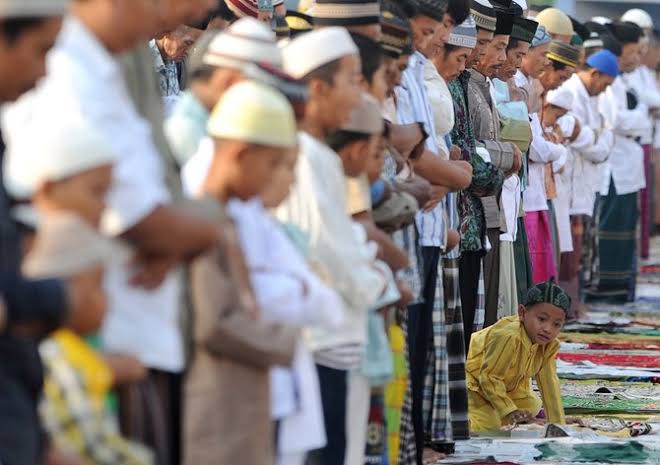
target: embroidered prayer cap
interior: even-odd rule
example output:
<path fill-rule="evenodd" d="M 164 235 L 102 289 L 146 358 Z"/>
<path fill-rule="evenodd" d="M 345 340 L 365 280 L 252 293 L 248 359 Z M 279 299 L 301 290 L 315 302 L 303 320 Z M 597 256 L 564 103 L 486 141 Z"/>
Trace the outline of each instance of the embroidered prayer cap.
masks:
<path fill-rule="evenodd" d="M 286 14 L 285 19 L 288 25 L 290 37 L 295 37 L 303 33 L 311 31 L 313 28 L 312 24 L 313 20 L 311 16 L 301 13 L 297 11 L 289 10 Z"/>
<path fill-rule="evenodd" d="M 359 54 L 358 49 L 347 30 L 341 27 L 326 27 L 309 32 L 293 39 L 282 50 L 284 70 L 293 77 L 297 79 L 303 78 L 313 71 L 327 64 L 346 56 Z"/>
<path fill-rule="evenodd" d="M 204 59 L 204 63 L 212 66 L 239 69 L 250 63 L 264 62 L 277 67 L 282 68 L 282 53 L 277 46 L 275 33 L 265 24 L 253 18 L 242 18 L 223 31 L 217 34 L 210 44 Z"/>
<path fill-rule="evenodd" d="M 62 16 L 66 13 L 70 4 L 70 0 L 0 0 L 0 18 L 42 18 L 54 16 Z"/>
<path fill-rule="evenodd" d="M 447 43 L 455 46 L 474 49 L 477 43 L 477 33 L 475 21 L 470 15 L 463 23 L 455 27 L 449 36 Z"/>
<path fill-rule="evenodd" d="M 257 18 L 260 10 L 260 2 L 257 0 L 224 0 L 227 6 L 238 18 L 249 17 Z M 284 0 L 272 0 L 272 8 L 276 7 L 284 3 Z"/>
<path fill-rule="evenodd" d="M 426 16 L 435 20 L 439 22 L 442 22 L 450 0 L 415 0 L 418 15 L 422 16 Z"/>
<path fill-rule="evenodd" d="M 571 110 L 573 102 L 573 96 L 571 92 L 564 88 L 561 87 L 555 90 L 548 91 L 546 98 L 546 102 L 565 110 Z"/>
<path fill-rule="evenodd" d="M 510 38 L 526 42 L 531 44 L 534 38 L 539 25 L 536 21 L 529 19 L 521 17 L 514 18 L 514 22 Z"/>
<path fill-rule="evenodd" d="M 265 146 L 293 148 L 297 144 L 295 116 L 292 107 L 283 94 L 269 86 L 259 82 L 248 80 L 234 85 L 225 92 L 212 112 L 207 127 L 210 136 L 221 139 L 242 141 Z"/>
<path fill-rule="evenodd" d="M 404 50 L 411 46 L 412 42 L 412 33 L 408 21 L 399 16 L 394 12 L 387 10 L 382 10 L 380 19 L 382 32 L 381 39 L 381 45 L 385 54 L 393 58 L 398 58 L 403 54 Z"/>
<path fill-rule="evenodd" d="M 614 37 L 623 45 L 630 43 L 637 43 L 643 35 L 643 31 L 640 27 L 633 23 L 618 21 L 607 24 L 607 27 Z"/>
<path fill-rule="evenodd" d="M 489 0 L 471 0 L 471 14 L 476 24 L 477 28 L 481 28 L 495 33 L 497 20 L 494 7 Z"/>
<path fill-rule="evenodd" d="M 531 43 L 531 47 L 534 48 L 550 43 L 552 41 L 552 37 L 548 33 L 545 28 L 545 27 L 539 24 L 533 39 Z"/>
<path fill-rule="evenodd" d="M 580 56 L 580 51 L 577 47 L 555 40 L 550 43 L 549 52 L 545 55 L 549 59 L 577 69 Z"/>
<path fill-rule="evenodd" d="M 597 70 L 602 73 L 612 77 L 616 77 L 621 73 L 616 55 L 609 50 L 601 50 L 594 53 L 587 58 L 586 63 L 589 67 Z"/>
<path fill-rule="evenodd" d="M 60 278 L 70 277 L 85 271 L 89 271 L 112 262 L 118 263 L 130 259 L 130 253 L 127 248 L 117 242 L 102 235 L 78 215 L 70 213 L 59 213 L 51 215 L 40 215 L 38 222 L 38 232 L 33 247 L 24 260 L 22 266 L 23 275 L 31 279 Z"/>
<path fill-rule="evenodd" d="M 87 124 L 82 122 L 52 129 L 45 129 L 39 136 L 19 149 L 10 157 L 6 166 L 5 179 L 9 190 L 16 198 L 29 198 L 42 186 L 47 182 L 60 181 L 87 171 L 107 165 L 113 164 L 117 159 L 108 142 L 98 130 Z"/>
<path fill-rule="evenodd" d="M 316 0 L 312 12 L 314 26 L 353 26 L 379 24 L 380 18 L 380 0 Z"/>
<path fill-rule="evenodd" d="M 649 14 L 649 13 L 641 9 L 636 8 L 628 10 L 621 18 L 621 21 L 634 23 L 638 26 L 643 29 L 653 29 L 654 25 L 653 20 Z"/>
<path fill-rule="evenodd" d="M 372 96 L 366 93 L 362 93 L 360 101 L 352 113 L 349 121 L 341 127 L 341 131 L 347 131 L 364 134 L 375 135 L 382 135 L 385 127 L 380 107 L 377 100 Z"/>
<path fill-rule="evenodd" d="M 552 280 L 537 284 L 529 289 L 526 295 L 525 302 L 525 306 L 529 308 L 534 305 L 542 303 L 547 303 L 558 307 L 566 312 L 568 312 L 571 306 L 571 299 L 568 294 Z"/>
<path fill-rule="evenodd" d="M 572 36 L 574 32 L 570 18 L 562 11 L 556 8 L 548 8 L 537 14 L 536 19 L 540 25 L 544 26 L 549 34 L 554 34 Z"/>

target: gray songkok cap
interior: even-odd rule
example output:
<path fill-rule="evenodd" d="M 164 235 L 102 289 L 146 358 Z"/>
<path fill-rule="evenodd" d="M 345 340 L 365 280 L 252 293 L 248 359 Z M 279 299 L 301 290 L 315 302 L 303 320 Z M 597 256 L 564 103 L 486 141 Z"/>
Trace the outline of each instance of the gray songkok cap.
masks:
<path fill-rule="evenodd" d="M 43 17 L 60 16 L 64 15 L 67 11 L 70 1 L 68 0 L 0 0 L 0 18 L 14 18 L 35 17 L 39 18 Z"/>
<path fill-rule="evenodd" d="M 455 46 L 469 48 L 475 48 L 477 43 L 477 33 L 475 21 L 472 16 L 468 16 L 468 18 L 461 24 L 455 27 L 449 36 L 447 43 Z"/>

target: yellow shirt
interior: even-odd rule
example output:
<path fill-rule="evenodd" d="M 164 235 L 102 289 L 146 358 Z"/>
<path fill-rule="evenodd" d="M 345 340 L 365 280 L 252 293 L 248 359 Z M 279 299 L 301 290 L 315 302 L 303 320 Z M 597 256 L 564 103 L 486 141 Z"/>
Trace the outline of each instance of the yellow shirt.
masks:
<path fill-rule="evenodd" d="M 502 419 L 518 408 L 514 400 L 534 395 L 531 386 L 531 378 L 535 378 L 541 391 L 543 404 L 549 422 L 561 424 L 565 422 L 555 358 L 560 346 L 559 342 L 554 340 L 544 346 L 533 344 L 517 316 L 510 316 L 502 319 L 492 326 L 476 333 L 472 337 L 466 366 L 467 386 L 469 390 L 477 393 L 489 402 Z"/>

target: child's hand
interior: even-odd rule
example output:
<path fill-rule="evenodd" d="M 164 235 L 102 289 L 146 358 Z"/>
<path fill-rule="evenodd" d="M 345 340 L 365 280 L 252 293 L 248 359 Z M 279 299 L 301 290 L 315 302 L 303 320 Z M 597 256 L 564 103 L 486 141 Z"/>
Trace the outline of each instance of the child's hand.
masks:
<path fill-rule="evenodd" d="M 534 420 L 533 416 L 528 412 L 520 410 L 515 411 L 506 416 L 505 421 L 506 424 L 520 424 L 533 422 Z"/>

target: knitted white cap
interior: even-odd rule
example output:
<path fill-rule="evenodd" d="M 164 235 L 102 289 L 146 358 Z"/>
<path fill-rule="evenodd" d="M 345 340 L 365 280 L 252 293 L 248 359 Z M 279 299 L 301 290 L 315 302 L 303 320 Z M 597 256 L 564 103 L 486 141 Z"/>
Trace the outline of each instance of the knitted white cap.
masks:
<path fill-rule="evenodd" d="M 571 110 L 573 102 L 573 95 L 568 89 L 564 88 L 558 88 L 558 89 L 549 91 L 547 94 L 546 101 L 551 104 L 560 108 L 567 110 Z"/>
<path fill-rule="evenodd" d="M 631 22 L 639 26 L 640 28 L 645 29 L 653 28 L 654 26 L 653 20 L 649 14 L 649 13 L 641 9 L 635 8 L 627 11 L 621 18 L 622 21 Z"/>
<path fill-rule="evenodd" d="M 326 27 L 300 35 L 293 39 L 283 50 L 283 56 L 284 70 L 294 78 L 299 79 L 313 71 L 329 63 L 349 55 L 357 55 L 359 51 L 347 30 L 342 27 Z"/>

